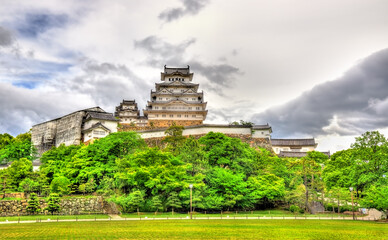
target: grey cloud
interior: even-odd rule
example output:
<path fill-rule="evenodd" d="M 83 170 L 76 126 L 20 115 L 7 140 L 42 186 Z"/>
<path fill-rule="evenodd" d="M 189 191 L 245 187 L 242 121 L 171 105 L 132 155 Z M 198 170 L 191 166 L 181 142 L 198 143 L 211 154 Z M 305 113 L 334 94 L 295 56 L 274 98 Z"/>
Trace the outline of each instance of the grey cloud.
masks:
<path fill-rule="evenodd" d="M 70 79 L 53 83 L 55 88 L 60 88 L 70 92 L 75 91 L 78 93 L 84 94 L 90 96 L 95 102 L 98 105 L 107 107 L 111 111 L 113 111 L 113 107 L 117 105 L 123 99 L 134 99 L 138 100 L 138 106 L 142 108 L 145 103 L 146 95 L 151 87 L 144 81 L 135 75 L 127 66 L 118 64 L 106 63 L 102 63 L 89 59 L 83 59 L 81 62 L 81 67 L 82 73 L 75 77 Z"/>
<path fill-rule="evenodd" d="M 176 20 L 186 15 L 195 15 L 199 13 L 201 9 L 203 9 L 205 6 L 209 1 L 207 0 L 182 0 L 183 6 L 184 7 L 176 8 L 170 8 L 165 10 L 159 15 L 159 19 L 161 19 L 167 22 L 172 22 L 170 21 Z"/>
<path fill-rule="evenodd" d="M 230 87 L 231 83 L 231 82 L 236 74 L 239 73 L 239 68 L 232 66 L 228 64 L 224 64 L 206 65 L 196 61 L 192 61 L 190 66 L 191 66 L 199 73 L 205 76 L 210 82 L 215 84 L 219 86 L 220 85 L 224 87 Z"/>
<path fill-rule="evenodd" d="M 87 98 L 83 97 L 76 93 L 64 93 L 56 91 L 52 92 L 46 92 L 33 89 L 20 88 L 7 83 L 0 82 L 0 133 L 6 132 L 15 136 L 20 133 L 27 132 L 33 125 L 47 120 L 52 119 L 73 111 L 88 107 L 89 102 Z"/>
<path fill-rule="evenodd" d="M 32 125 L 67 114 L 74 111 L 98 105 L 108 112 L 113 112 L 115 107 L 120 103 L 122 99 L 136 99 L 141 110 L 145 105 L 151 87 L 140 78 L 135 75 L 127 66 L 118 64 L 106 63 L 101 63 L 87 58 L 80 60 L 79 67 L 79 74 L 72 77 L 64 77 L 64 75 L 43 83 L 37 88 L 31 89 L 15 86 L 10 83 L 0 82 L 0 132 L 7 132 L 15 135 L 29 130 Z"/>
<path fill-rule="evenodd" d="M 257 122 L 268 122 L 273 126 L 274 132 L 274 136 L 280 137 L 293 136 L 300 136 L 326 134 L 352 135 L 379 128 L 387 127 L 388 107 L 388 49 L 384 49 L 366 58 L 348 71 L 339 79 L 321 84 L 306 92 L 299 97 L 289 102 L 279 106 L 274 107 L 252 117 L 252 121 Z"/>
<path fill-rule="evenodd" d="M 4 47 L 13 45 L 14 39 L 12 35 L 11 31 L 8 30 L 1 26 L 0 27 L 0 46 L 4 46 Z"/>
<path fill-rule="evenodd" d="M 135 41 L 135 48 L 144 50 L 148 53 L 148 57 L 146 63 L 154 67 L 159 68 L 166 64 L 169 66 L 181 66 L 190 65 L 195 72 L 204 76 L 209 82 L 207 84 L 210 89 L 214 89 L 221 93 L 222 89 L 219 87 L 230 87 L 231 83 L 237 73 L 241 74 L 238 68 L 225 63 L 221 64 L 205 64 L 193 59 L 186 60 L 184 57 L 186 54 L 186 49 L 195 43 L 196 39 L 189 39 L 180 43 L 175 45 L 164 41 L 156 36 L 151 36 L 139 41 Z M 217 89 L 214 85 L 217 85 Z"/>
<path fill-rule="evenodd" d="M 171 66 L 173 65 L 177 66 L 182 64 L 184 62 L 183 57 L 187 48 L 193 44 L 197 41 L 193 38 L 187 40 L 175 45 L 164 41 L 156 36 L 150 36 L 146 38 L 139 41 L 135 41 L 134 46 L 136 48 L 144 50 L 149 53 L 149 58 L 148 56 L 147 63 L 152 66 L 160 68 L 162 66 L 166 64 Z"/>

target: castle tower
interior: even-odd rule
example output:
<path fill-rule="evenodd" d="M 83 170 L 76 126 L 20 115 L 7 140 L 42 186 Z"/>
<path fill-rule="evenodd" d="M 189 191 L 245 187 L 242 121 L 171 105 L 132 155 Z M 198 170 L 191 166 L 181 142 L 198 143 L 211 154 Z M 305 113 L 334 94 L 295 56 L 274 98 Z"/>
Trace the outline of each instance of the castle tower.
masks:
<path fill-rule="evenodd" d="M 147 120 L 143 117 L 140 117 L 140 112 L 138 109 L 137 104 L 135 100 L 123 100 L 120 104 L 120 105 L 116 107 L 115 116 L 115 117 L 119 118 L 120 122 L 120 124 L 125 125 L 142 126 L 146 125 Z"/>
<path fill-rule="evenodd" d="M 168 127 L 174 122 L 178 125 L 186 126 L 202 124 L 207 115 L 206 104 L 203 97 L 203 92 L 198 92 L 199 84 L 192 83 L 193 77 L 193 73 L 190 73 L 190 69 L 188 65 L 187 68 L 168 68 L 164 65 L 164 72 L 161 73 L 161 83 L 155 83 L 155 91 L 151 91 L 151 100 L 147 102 L 146 109 L 143 110 L 144 115 L 148 118 L 148 125 L 156 127 Z"/>

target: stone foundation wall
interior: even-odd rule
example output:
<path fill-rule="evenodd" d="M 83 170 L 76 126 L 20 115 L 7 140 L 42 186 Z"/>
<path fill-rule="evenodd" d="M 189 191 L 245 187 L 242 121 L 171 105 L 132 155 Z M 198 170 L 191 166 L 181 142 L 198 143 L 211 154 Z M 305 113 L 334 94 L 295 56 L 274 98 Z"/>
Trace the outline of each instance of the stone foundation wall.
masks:
<path fill-rule="evenodd" d="M 250 136 L 245 135 L 241 134 L 224 134 L 229 137 L 238 138 L 242 140 L 242 142 L 247 143 L 252 147 L 258 148 L 256 147 L 259 147 L 264 148 L 272 152 L 272 146 L 269 140 L 270 139 L 262 138 L 253 138 Z M 163 141 L 164 137 L 157 137 L 153 138 L 150 138 L 144 139 L 148 146 L 153 147 L 160 146 L 164 146 L 164 145 Z M 199 139 L 200 137 L 205 136 L 205 134 L 201 134 L 199 135 L 192 135 L 195 139 Z"/>
<path fill-rule="evenodd" d="M 202 120 L 149 120 L 148 125 L 157 128 L 161 128 L 170 127 L 175 122 L 176 125 L 181 126 L 192 126 L 204 124 Z"/>
<path fill-rule="evenodd" d="M 203 120 L 153 120 L 149 121 L 147 126 L 136 126 L 132 124 L 129 124 L 121 123 L 119 129 L 118 127 L 118 131 L 138 131 L 151 130 L 161 128 L 167 128 L 171 126 L 174 123 L 179 126 L 194 126 L 203 124 Z"/>
<path fill-rule="evenodd" d="M 104 207 L 106 204 L 102 197 L 95 197 L 91 198 L 78 198 L 62 199 L 60 204 L 61 208 L 59 214 L 63 214 L 67 215 L 74 214 L 97 213 L 108 213 Z M 0 216 L 17 216 L 28 215 L 26 208 L 28 205 L 28 200 L 9 200 L 5 201 L 0 201 Z M 41 214 L 51 214 L 44 210 L 43 210 L 47 205 L 46 199 L 40 199 Z"/>

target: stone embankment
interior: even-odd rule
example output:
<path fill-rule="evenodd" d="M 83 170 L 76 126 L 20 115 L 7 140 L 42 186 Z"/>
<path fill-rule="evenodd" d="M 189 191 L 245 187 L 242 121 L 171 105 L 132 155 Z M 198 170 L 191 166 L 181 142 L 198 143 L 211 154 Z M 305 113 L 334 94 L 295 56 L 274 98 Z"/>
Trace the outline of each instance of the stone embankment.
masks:
<path fill-rule="evenodd" d="M 99 213 L 111 213 L 111 210 L 106 207 L 112 205 L 105 202 L 102 197 L 92 197 L 84 198 L 80 197 L 74 198 L 62 199 L 60 203 L 61 207 L 59 214 L 69 215 L 67 214 L 76 214 Z M 17 216 L 28 215 L 26 208 L 28 205 L 28 200 L 7 200 L 3 201 L 0 201 L 0 216 Z M 40 199 L 40 206 L 42 210 L 41 213 L 48 213 L 43 209 L 47 207 L 47 203 L 45 199 Z"/>

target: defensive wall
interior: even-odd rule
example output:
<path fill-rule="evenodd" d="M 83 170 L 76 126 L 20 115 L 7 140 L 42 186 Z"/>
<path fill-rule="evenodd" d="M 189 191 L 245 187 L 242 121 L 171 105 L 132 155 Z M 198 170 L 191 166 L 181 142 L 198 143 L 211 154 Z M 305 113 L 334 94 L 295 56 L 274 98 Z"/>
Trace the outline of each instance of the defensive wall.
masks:
<path fill-rule="evenodd" d="M 99 197 L 81 198 L 77 198 L 61 199 L 60 203 L 61 209 L 59 214 L 64 215 L 78 214 L 97 213 L 109 213 L 107 210 L 108 203 L 105 202 L 102 197 L 98 196 Z M 21 200 L 6 200 L 0 201 L 0 216 L 19 216 L 28 215 L 26 209 L 28 205 L 28 200 L 23 199 Z M 42 209 L 40 213 L 51 214 L 43 209 L 47 207 L 47 203 L 45 199 L 39 199 L 41 209 Z"/>
<path fill-rule="evenodd" d="M 224 134 L 230 137 L 239 138 L 244 142 L 248 144 L 253 147 L 262 147 L 272 151 L 272 147 L 270 141 L 270 135 L 272 131 L 271 127 L 268 125 L 257 125 L 253 126 L 235 125 L 228 125 L 206 124 L 201 124 L 203 125 L 189 126 L 185 127 L 182 133 L 182 135 L 187 137 L 192 136 L 197 139 L 205 135 L 210 132 L 219 132 Z M 160 128 L 156 129 L 141 130 L 137 131 L 146 142 L 150 146 L 160 146 L 164 137 L 166 136 L 165 132 L 168 128 Z"/>

